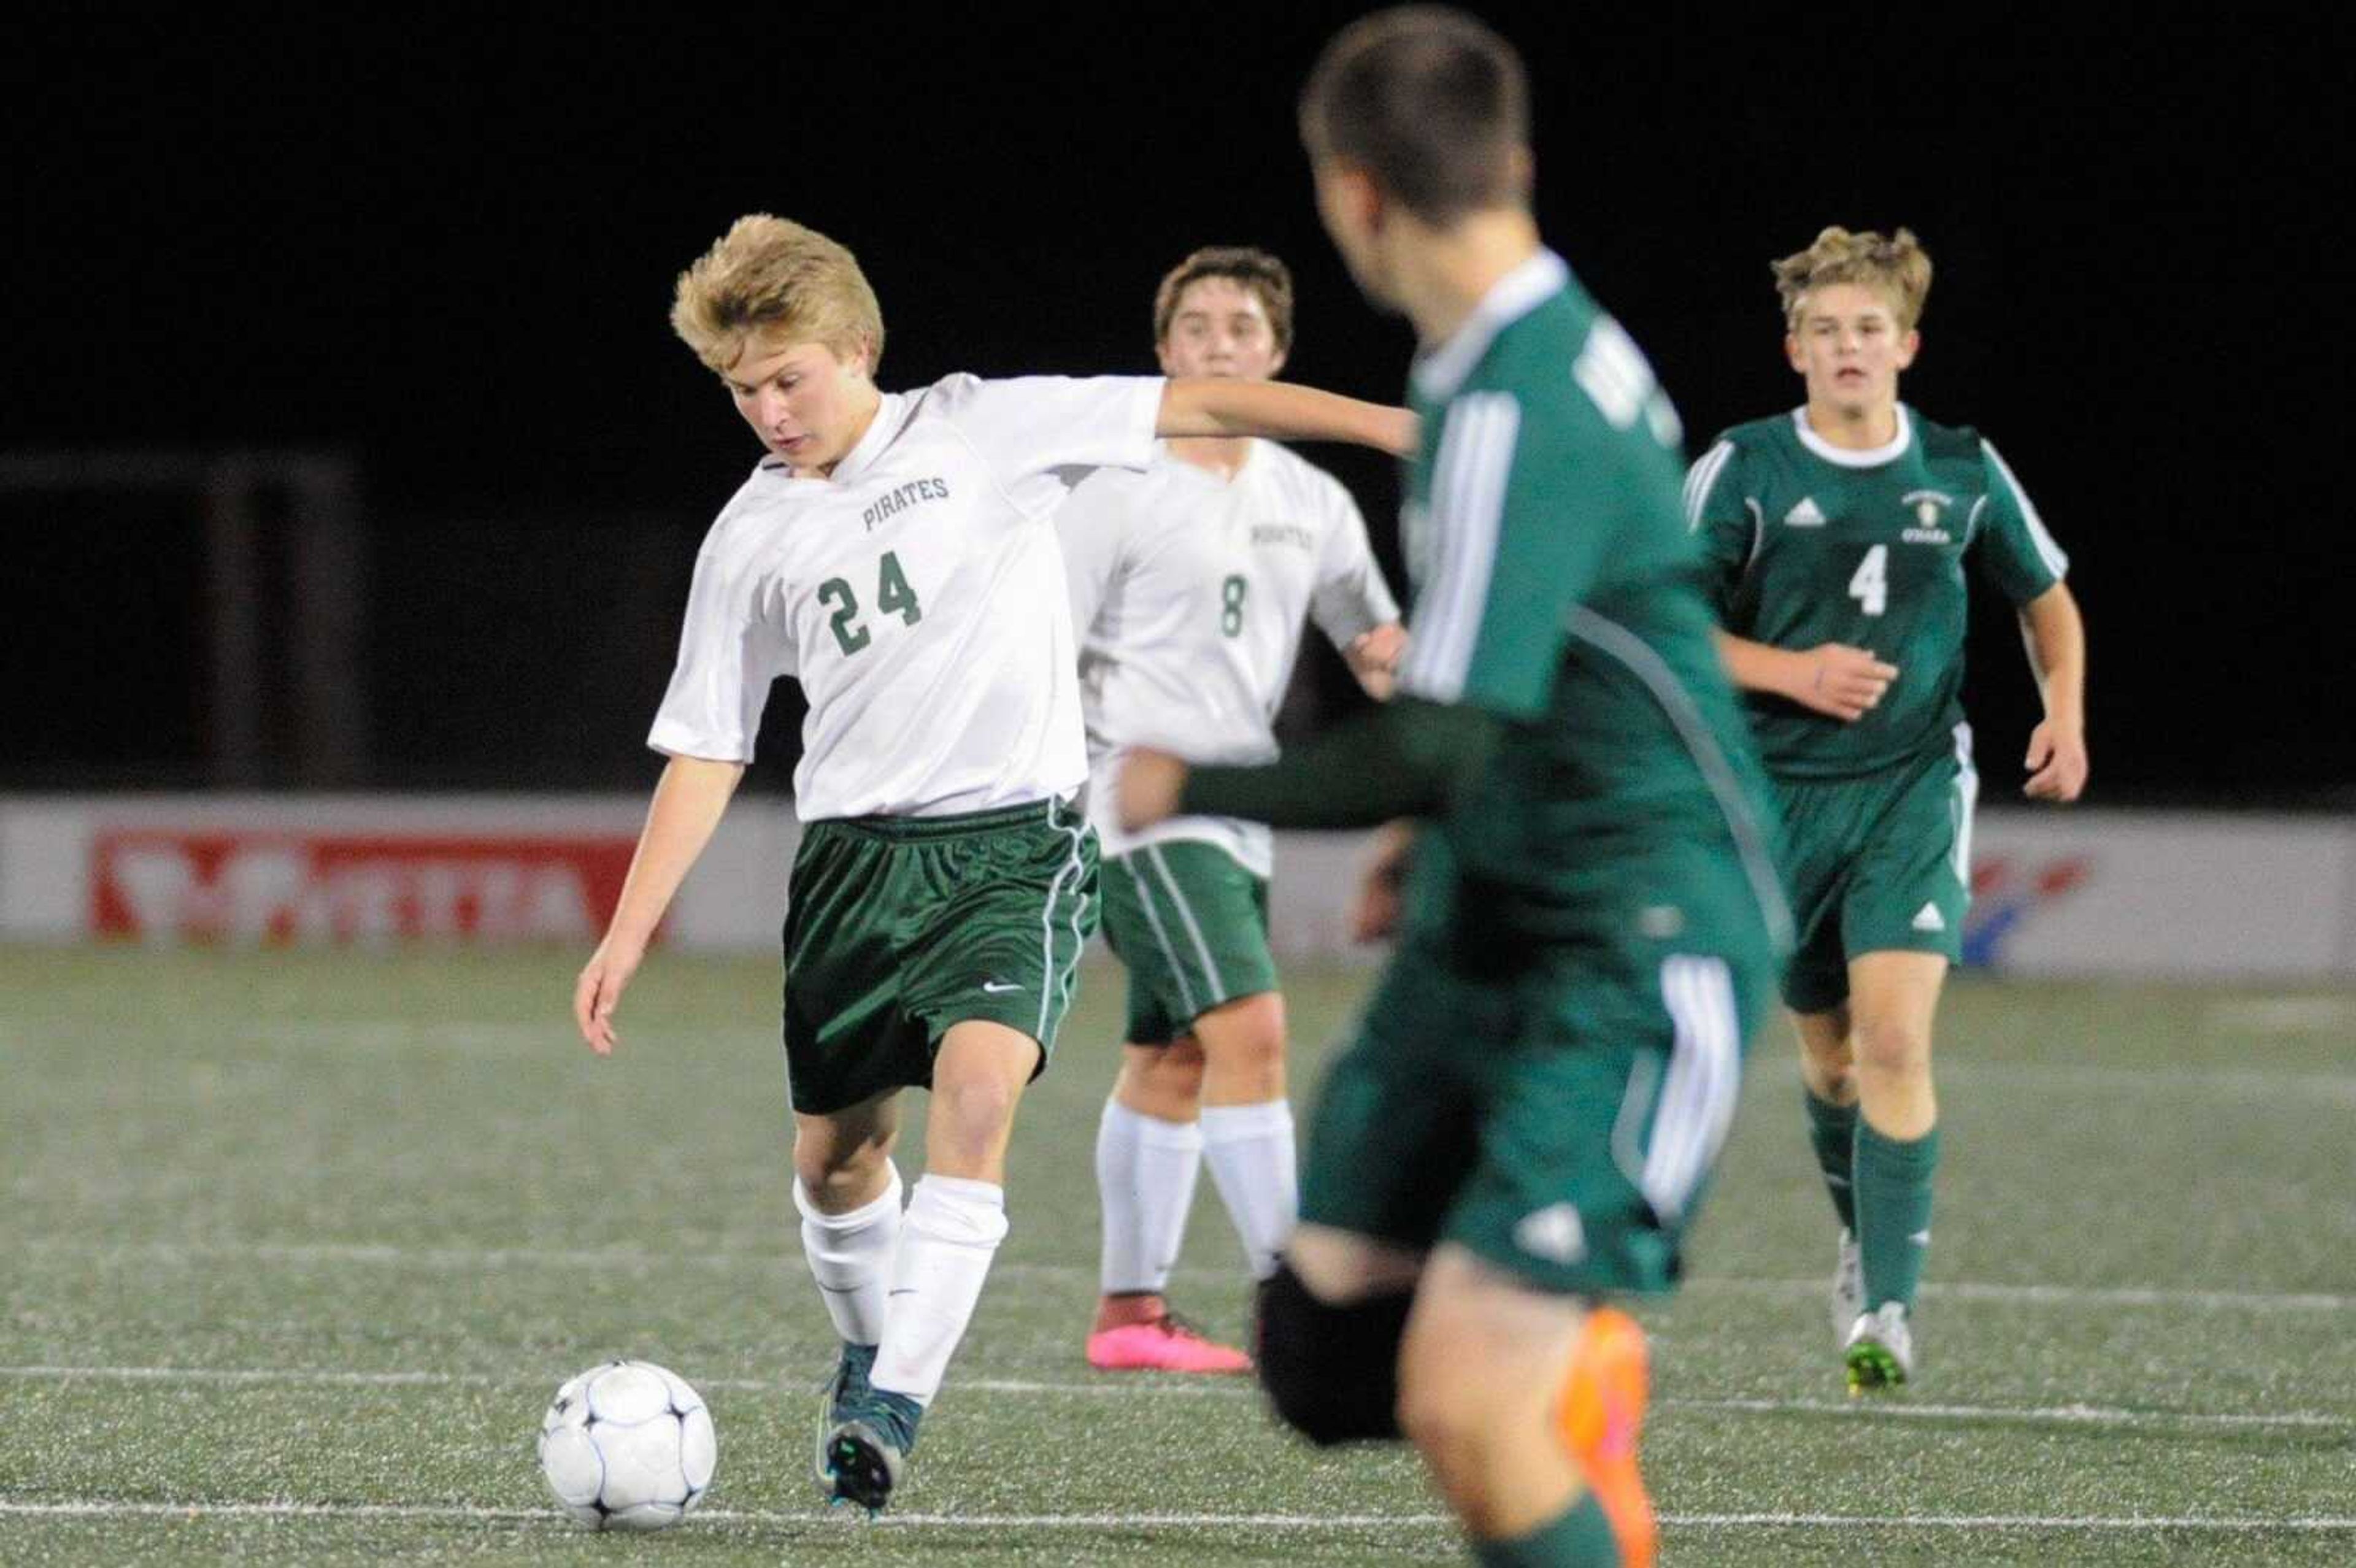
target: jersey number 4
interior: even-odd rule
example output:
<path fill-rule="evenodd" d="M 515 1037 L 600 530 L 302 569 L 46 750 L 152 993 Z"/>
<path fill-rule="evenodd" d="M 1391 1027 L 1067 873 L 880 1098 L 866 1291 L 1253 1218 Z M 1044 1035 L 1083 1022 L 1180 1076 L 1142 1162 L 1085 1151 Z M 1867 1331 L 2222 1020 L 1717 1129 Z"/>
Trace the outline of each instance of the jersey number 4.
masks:
<path fill-rule="evenodd" d="M 1847 591 L 1850 596 L 1859 601 L 1864 614 L 1877 617 L 1883 614 L 1887 607 L 1888 589 L 1886 575 L 1888 546 L 1878 542 L 1869 549 L 1849 582 Z"/>
<path fill-rule="evenodd" d="M 830 624 L 839 646 L 846 656 L 855 654 L 869 645 L 872 633 L 858 623 L 859 604 L 854 592 L 846 579 L 835 578 L 823 582 L 817 592 L 820 603 L 835 606 Z M 910 586 L 894 552 L 886 552 L 880 558 L 876 607 L 881 613 L 899 613 L 907 626 L 919 623 L 922 613 L 917 596 Z"/>

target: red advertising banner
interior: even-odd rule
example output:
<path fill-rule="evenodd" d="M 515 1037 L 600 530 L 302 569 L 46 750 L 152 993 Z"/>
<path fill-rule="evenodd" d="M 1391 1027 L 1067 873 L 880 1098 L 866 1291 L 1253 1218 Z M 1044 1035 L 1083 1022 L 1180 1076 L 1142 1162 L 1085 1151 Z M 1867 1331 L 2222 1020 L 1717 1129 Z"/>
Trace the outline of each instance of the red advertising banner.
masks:
<path fill-rule="evenodd" d="M 629 837 L 469 835 L 127 828 L 99 831 L 91 841 L 90 931 L 154 942 L 224 942 L 276 944 L 374 944 L 407 940 L 487 943 L 535 941 L 595 942 L 617 901 L 635 846 Z"/>

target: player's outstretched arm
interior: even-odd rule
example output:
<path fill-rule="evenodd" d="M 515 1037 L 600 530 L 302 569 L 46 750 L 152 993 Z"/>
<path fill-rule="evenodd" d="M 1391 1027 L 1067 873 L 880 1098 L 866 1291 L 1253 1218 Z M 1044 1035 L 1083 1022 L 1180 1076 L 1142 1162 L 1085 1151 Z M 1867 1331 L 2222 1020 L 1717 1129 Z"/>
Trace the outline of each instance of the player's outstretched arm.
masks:
<path fill-rule="evenodd" d="M 1377 448 L 1400 456 L 1410 455 L 1417 442 L 1417 421 L 1407 409 L 1373 403 L 1298 385 L 1213 378 L 1175 378 L 1165 383 L 1155 433 L 1162 438 L 1261 436 L 1274 439 L 1343 442 Z"/>
<path fill-rule="evenodd" d="M 573 1017 L 585 1042 L 599 1055 L 610 1054 L 617 1040 L 612 1019 L 621 994 L 643 959 L 648 941 L 672 897 L 715 828 L 744 772 L 744 763 L 674 756 L 659 779 L 616 909 L 605 937 L 579 976 L 573 999 Z"/>
<path fill-rule="evenodd" d="M 2065 803 L 2076 800 L 2083 789 L 2091 770 L 2084 738 L 2083 692 L 2087 650 L 2083 618 L 2066 584 L 2057 583 L 2022 608 L 2020 617 L 2030 666 L 2039 682 L 2045 716 L 2032 731 L 2024 764 L 2031 773 L 2022 790 L 2029 797 Z"/>
<path fill-rule="evenodd" d="M 1783 649 L 1720 631 L 1717 636 L 1721 663 L 1738 688 L 1777 695 L 1819 713 L 1851 723 L 1876 706 L 1900 671 L 1878 659 L 1870 651 L 1830 642 L 1807 650 Z"/>
<path fill-rule="evenodd" d="M 1129 752 L 1114 785 L 1116 809 L 1123 827 L 1134 831 L 1180 814 L 1237 816 L 1280 827 L 1359 827 L 1440 812 L 1456 791 L 1485 768 L 1502 723 L 1481 709 L 1401 696 L 1286 751 L 1278 762 L 1263 766 L 1192 766 L 1173 755 L 1141 747 Z"/>

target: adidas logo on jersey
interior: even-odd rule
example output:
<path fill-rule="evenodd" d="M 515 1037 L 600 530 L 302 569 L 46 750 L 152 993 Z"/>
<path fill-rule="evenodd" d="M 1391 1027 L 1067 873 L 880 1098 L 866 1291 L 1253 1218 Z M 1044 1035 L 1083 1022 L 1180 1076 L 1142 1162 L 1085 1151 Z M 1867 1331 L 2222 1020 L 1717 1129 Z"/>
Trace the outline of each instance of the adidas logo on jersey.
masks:
<path fill-rule="evenodd" d="M 1567 1202 L 1558 1202 L 1526 1215 L 1514 1227 L 1514 1242 L 1524 1253 L 1566 1264 L 1578 1261 L 1586 1252 L 1583 1223 L 1576 1207 Z"/>
<path fill-rule="evenodd" d="M 1913 930 L 1927 933 L 1944 932 L 1947 925 L 1934 902 L 1926 902 L 1914 917 L 1911 923 Z"/>
<path fill-rule="evenodd" d="M 1821 527 L 1826 525 L 1826 518 L 1811 496 L 1804 498 L 1786 513 L 1783 520 L 1787 527 Z"/>

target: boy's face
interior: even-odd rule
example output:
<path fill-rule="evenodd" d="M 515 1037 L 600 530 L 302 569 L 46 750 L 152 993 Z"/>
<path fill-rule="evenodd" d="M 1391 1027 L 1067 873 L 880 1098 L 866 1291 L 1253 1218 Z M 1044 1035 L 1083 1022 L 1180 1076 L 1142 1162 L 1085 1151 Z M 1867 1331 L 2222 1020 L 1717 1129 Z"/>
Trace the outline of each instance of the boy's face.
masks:
<path fill-rule="evenodd" d="M 1802 298 L 1796 327 L 1785 339 L 1791 366 L 1805 379 L 1809 403 L 1857 417 L 1895 404 L 1898 375 L 1912 365 L 1919 347 L 1919 334 L 1900 329 L 1891 302 L 1880 292 L 1858 283 L 1832 283 L 1812 291 Z"/>
<path fill-rule="evenodd" d="M 1164 338 L 1156 347 L 1162 372 L 1173 377 L 1215 377 L 1258 380 L 1270 379 L 1282 366 L 1285 356 L 1277 349 L 1273 327 L 1258 293 L 1235 278 L 1214 276 L 1196 279 L 1181 292 Z"/>
<path fill-rule="evenodd" d="M 864 434 L 877 398 L 868 373 L 868 355 L 862 347 L 845 358 L 822 343 L 784 340 L 757 335 L 748 338 L 736 361 L 722 372 L 738 411 L 769 453 L 787 461 L 798 476 L 824 476 Z"/>

